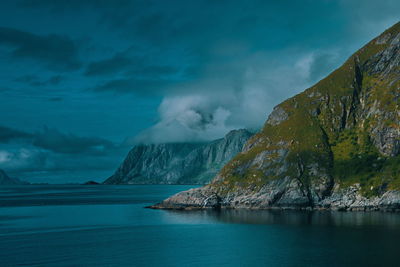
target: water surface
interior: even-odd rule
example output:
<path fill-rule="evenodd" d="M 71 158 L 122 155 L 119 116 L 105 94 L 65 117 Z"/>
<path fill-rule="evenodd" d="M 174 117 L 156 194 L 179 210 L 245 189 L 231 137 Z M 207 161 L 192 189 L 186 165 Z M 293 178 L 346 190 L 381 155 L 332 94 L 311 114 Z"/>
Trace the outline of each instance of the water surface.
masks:
<path fill-rule="evenodd" d="M 192 212 L 153 210 L 143 208 L 179 191 L 187 189 L 192 186 L 116 186 L 32 185 L 32 186 L 0 187 L 0 266 L 209 266 L 399 266 L 400 214 L 372 212 L 307 212 L 285 211 L 251 211 L 239 210 L 215 212 L 211 211 L 196 211 Z"/>

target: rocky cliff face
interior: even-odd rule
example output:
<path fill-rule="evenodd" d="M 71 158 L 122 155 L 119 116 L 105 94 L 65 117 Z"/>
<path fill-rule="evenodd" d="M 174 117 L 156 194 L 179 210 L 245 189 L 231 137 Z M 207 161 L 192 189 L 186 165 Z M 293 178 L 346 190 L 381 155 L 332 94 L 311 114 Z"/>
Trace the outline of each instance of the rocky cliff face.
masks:
<path fill-rule="evenodd" d="M 373 40 L 354 54 L 339 68 L 312 87 L 278 105 L 270 115 L 263 129 L 249 140 L 242 151 L 224 167 L 209 185 L 180 193 L 152 207 L 155 208 L 325 208 L 351 210 L 383 209 L 400 210 L 400 85 L 400 23 L 395 25 Z"/>
<path fill-rule="evenodd" d="M 18 179 L 9 177 L 4 171 L 0 169 L 0 185 L 15 185 L 28 184 L 25 182 L 21 181 Z"/>
<path fill-rule="evenodd" d="M 104 184 L 204 184 L 210 182 L 211 180 L 226 163 L 242 150 L 243 146 L 252 134 L 246 130 L 234 130 L 227 134 L 224 138 L 208 143 L 199 143 L 195 144 L 187 143 L 177 143 L 150 145 L 140 145 L 133 148 L 115 174 L 106 180 Z"/>

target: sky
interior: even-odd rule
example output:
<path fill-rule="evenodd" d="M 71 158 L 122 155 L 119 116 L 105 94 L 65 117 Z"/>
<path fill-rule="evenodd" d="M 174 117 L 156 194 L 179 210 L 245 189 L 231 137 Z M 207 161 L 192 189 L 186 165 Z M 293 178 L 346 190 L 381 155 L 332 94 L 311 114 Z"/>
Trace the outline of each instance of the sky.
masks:
<path fill-rule="evenodd" d="M 300 1 L 234 0 L 144 0 L 17 0 L 9 1 L 3 0 L 0 4 L 0 166 L 11 176 L 38 183 L 75 183 L 91 180 L 102 181 L 113 173 L 133 145 L 142 143 L 189 142 L 203 142 L 223 137 L 230 130 L 244 128 L 256 131 L 261 127 L 274 106 L 307 88 L 341 65 L 351 54 L 399 20 L 400 1 L 394 0 L 304 0 Z"/>

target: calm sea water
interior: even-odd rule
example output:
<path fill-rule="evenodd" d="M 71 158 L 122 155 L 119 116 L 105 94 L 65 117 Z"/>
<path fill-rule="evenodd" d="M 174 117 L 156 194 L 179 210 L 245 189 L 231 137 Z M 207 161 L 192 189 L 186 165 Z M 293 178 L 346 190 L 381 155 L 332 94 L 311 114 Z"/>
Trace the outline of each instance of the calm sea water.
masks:
<path fill-rule="evenodd" d="M 185 212 L 144 209 L 143 207 L 159 201 L 176 192 L 190 188 L 190 186 L 83 186 L 47 185 L 37 186 L 0 187 L 0 266 L 196 266 L 400 266 L 400 214 L 384 213 L 306 212 L 284 211 L 227 211 L 215 212 L 207 211 Z"/>

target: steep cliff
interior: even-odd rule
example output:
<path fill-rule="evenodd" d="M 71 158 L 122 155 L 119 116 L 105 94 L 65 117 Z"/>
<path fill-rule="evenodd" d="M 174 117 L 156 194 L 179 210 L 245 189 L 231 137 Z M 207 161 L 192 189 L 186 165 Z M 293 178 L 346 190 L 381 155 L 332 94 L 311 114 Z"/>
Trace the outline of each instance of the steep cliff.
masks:
<path fill-rule="evenodd" d="M 114 174 L 103 183 L 108 184 L 203 184 L 208 183 L 229 160 L 242 150 L 243 146 L 252 134 L 246 130 L 234 130 L 227 134 L 224 138 L 213 141 L 209 143 L 176 143 L 164 144 L 142 145 L 135 146 L 130 152 L 122 164 Z"/>
<path fill-rule="evenodd" d="M 240 153 L 226 165 L 210 184 L 204 187 L 180 193 L 154 206 L 156 208 L 324 208 L 352 210 L 383 209 L 395 210 L 400 208 L 400 89 L 400 22 L 370 42 L 354 54 L 339 68 L 312 87 L 276 106 L 261 131 L 251 138 Z"/>

